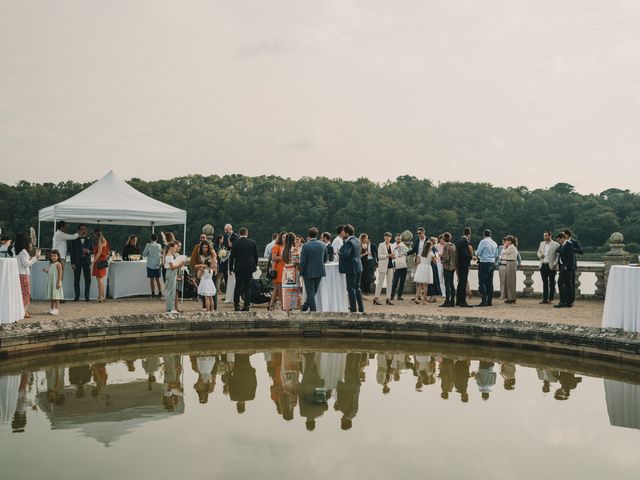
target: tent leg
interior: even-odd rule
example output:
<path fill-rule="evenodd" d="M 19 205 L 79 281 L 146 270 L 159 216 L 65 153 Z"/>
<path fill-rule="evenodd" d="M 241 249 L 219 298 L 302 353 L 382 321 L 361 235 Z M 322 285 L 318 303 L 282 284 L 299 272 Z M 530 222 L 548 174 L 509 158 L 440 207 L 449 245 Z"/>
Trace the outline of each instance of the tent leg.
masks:
<path fill-rule="evenodd" d="M 186 240 L 186 223 L 185 221 L 183 232 L 183 251 L 186 256 L 187 251 Z M 185 283 L 184 278 L 184 274 L 181 289 L 181 303 L 185 302 L 184 301 L 184 285 Z"/>
<path fill-rule="evenodd" d="M 53 235 L 55 236 L 56 231 L 56 227 L 57 221 L 56 217 L 54 215 L 53 222 Z M 53 236 L 52 238 L 52 242 L 51 249 L 53 249 L 54 248 L 53 243 Z"/>
<path fill-rule="evenodd" d="M 39 219 L 38 224 L 37 242 L 37 248 L 40 248 L 40 237 L 41 223 Z"/>

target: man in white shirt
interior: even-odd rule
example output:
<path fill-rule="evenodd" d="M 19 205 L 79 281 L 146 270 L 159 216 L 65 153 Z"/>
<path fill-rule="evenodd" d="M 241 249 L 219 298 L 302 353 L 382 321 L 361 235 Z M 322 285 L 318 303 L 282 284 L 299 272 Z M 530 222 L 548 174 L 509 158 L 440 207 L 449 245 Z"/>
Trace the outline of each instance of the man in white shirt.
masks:
<path fill-rule="evenodd" d="M 333 241 L 332 244 L 333 250 L 336 256 L 340 251 L 340 250 L 344 243 L 344 225 L 339 225 L 336 229 L 336 233 L 337 233 L 336 237 Z"/>
<path fill-rule="evenodd" d="M 60 261 L 62 265 L 62 271 L 64 276 L 64 268 L 67 256 L 67 242 L 75 239 L 79 237 L 78 233 L 73 234 L 69 234 L 65 233 L 67 228 L 67 223 L 63 220 L 57 222 L 56 227 L 56 231 L 54 234 L 52 241 L 52 249 L 58 250 L 59 254 Z"/>
<path fill-rule="evenodd" d="M 272 241 L 266 245 L 264 253 L 264 257 L 268 260 L 270 260 L 272 248 L 275 246 L 276 241 L 278 237 L 278 233 L 273 233 L 272 236 Z"/>
<path fill-rule="evenodd" d="M 549 230 L 544 233 L 544 240 L 540 243 L 537 255 L 540 261 L 540 271 L 543 283 L 543 299 L 540 303 L 545 304 L 553 302 L 556 284 L 556 272 L 558 264 L 558 251 L 560 244 L 552 239 L 552 235 Z"/>

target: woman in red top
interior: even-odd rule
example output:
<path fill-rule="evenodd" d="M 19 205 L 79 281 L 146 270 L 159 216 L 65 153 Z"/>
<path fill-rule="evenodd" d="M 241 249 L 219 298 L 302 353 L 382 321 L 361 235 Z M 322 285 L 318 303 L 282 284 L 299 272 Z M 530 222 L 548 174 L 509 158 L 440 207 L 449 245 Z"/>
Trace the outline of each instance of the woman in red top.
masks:
<path fill-rule="evenodd" d="M 278 237 L 271 251 L 272 270 L 275 270 L 277 273 L 276 277 L 272 280 L 274 287 L 270 302 L 269 301 L 268 310 L 273 309 L 278 298 L 282 303 L 282 282 L 284 267 L 283 255 L 284 243 L 284 238 L 288 232 L 281 232 Z"/>
<path fill-rule="evenodd" d="M 108 242 L 100 230 L 96 230 L 95 233 L 97 240 L 95 244 L 93 252 L 94 258 L 91 266 L 92 272 L 92 276 L 96 277 L 98 285 L 98 302 L 101 303 L 105 301 L 105 288 L 103 280 L 107 272 L 107 267 L 99 268 L 98 265 L 101 262 L 106 262 L 109 255 L 110 247 Z"/>

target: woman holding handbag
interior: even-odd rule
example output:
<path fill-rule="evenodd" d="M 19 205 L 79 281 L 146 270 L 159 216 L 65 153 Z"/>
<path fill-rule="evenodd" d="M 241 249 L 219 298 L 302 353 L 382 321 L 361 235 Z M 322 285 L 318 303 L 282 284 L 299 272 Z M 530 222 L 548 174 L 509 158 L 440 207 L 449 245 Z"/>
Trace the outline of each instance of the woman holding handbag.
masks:
<path fill-rule="evenodd" d="M 98 291 L 98 303 L 103 303 L 105 300 L 105 289 L 104 280 L 103 280 L 107 273 L 107 269 L 109 265 L 108 259 L 110 248 L 109 244 L 100 229 L 96 229 L 94 233 L 97 240 L 94 247 L 93 254 L 94 258 L 91 266 L 92 274 L 97 279 Z"/>

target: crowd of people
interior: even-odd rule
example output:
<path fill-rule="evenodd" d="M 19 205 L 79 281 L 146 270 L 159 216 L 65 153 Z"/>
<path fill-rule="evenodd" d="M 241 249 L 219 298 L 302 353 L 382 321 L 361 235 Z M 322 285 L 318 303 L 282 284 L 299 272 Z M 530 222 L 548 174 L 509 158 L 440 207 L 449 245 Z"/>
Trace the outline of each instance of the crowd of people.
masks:
<path fill-rule="evenodd" d="M 349 312 L 364 312 L 366 300 L 373 294 L 372 306 L 391 305 L 403 299 L 410 257 L 415 257 L 414 281 L 417 293 L 410 301 L 420 304 L 434 303 L 443 298 L 442 308 L 471 307 L 467 300 L 471 296 L 468 278 L 472 262 L 477 262 L 480 302 L 476 307 L 492 307 L 494 299 L 494 273 L 498 272 L 501 298 L 506 304 L 516 304 L 516 273 L 521 261 L 517 237 L 508 234 L 498 245 L 487 228 L 474 249 L 471 228 L 464 228 L 461 237 L 454 241 L 450 231 L 428 237 L 424 227 L 418 227 L 413 242 L 406 244 L 401 234 L 384 233 L 381 243 L 375 244 L 366 232 L 356 235 L 353 225 L 338 225 L 335 237 L 312 226 L 304 236 L 286 231 L 275 233 L 263 252 L 268 262 L 266 275 L 273 287 L 267 309 L 317 311 L 316 297 L 322 280 L 327 274 L 326 264 L 336 263 L 345 280 Z M 188 257 L 180 254 L 183 244 L 170 232 L 163 232 L 159 238 L 154 232 L 141 252 L 136 234 L 129 237 L 122 251 L 123 261 L 145 259 L 151 297 L 163 298 L 162 277 L 166 312 L 177 313 L 185 275 L 192 275 L 205 312 L 217 310 L 219 292 L 225 291 L 224 303 L 232 303 L 236 311 L 249 311 L 254 295 L 252 283 L 259 274 L 257 245 L 245 227 L 235 232 L 229 223 L 223 232 L 212 241 L 203 233 Z M 96 278 L 99 303 L 106 300 L 105 276 L 109 265 L 110 245 L 99 227 L 89 237 L 87 225 L 81 224 L 73 234 L 67 233 L 67 222 L 58 221 L 49 256 L 47 299 L 51 300 L 50 314 L 58 315 L 60 303 L 64 303 L 63 281 L 66 261 L 69 256 L 74 278 L 74 301 L 80 301 L 80 280 L 84 280 L 84 300 L 89 301 L 92 278 Z M 568 229 L 555 235 L 546 231 L 537 251 L 543 285 L 542 303 L 553 304 L 557 283 L 560 299 L 555 308 L 571 308 L 575 301 L 576 256 L 583 251 Z M 28 235 L 19 235 L 14 244 L 7 236 L 0 237 L 0 256 L 15 256 L 18 260 L 20 285 L 27 318 L 30 299 L 30 270 L 40 256 Z"/>
<path fill-rule="evenodd" d="M 340 427 L 346 430 L 351 428 L 359 410 L 361 386 L 368 381 L 367 369 L 376 374 L 373 380 L 383 395 L 391 395 L 407 374 L 415 379 L 415 392 L 438 392 L 440 399 L 447 400 L 456 399 L 465 404 L 472 401 L 474 388 L 478 399 L 487 402 L 501 377 L 501 388 L 508 392 L 516 389 L 516 364 L 511 362 L 436 355 L 427 353 L 409 354 L 402 352 L 312 352 L 290 349 L 263 352 L 264 357 L 249 353 L 227 352 L 184 356 L 180 355 L 153 356 L 145 358 L 139 363 L 133 360 L 124 360 L 130 374 L 142 368 L 147 379 L 149 392 L 162 379 L 162 393 L 158 400 L 168 412 L 184 412 L 184 396 L 188 395 L 184 380 L 184 370 L 189 367 L 196 377 L 192 388 L 200 404 L 207 404 L 216 390 L 233 402 L 238 413 L 245 414 L 248 404 L 256 398 L 258 379 L 252 360 L 264 361 L 269 378 L 269 394 L 276 414 L 286 421 L 294 420 L 297 411 L 307 430 L 315 430 L 317 421 L 330 409 L 330 401 L 334 410 L 340 414 Z M 65 403 L 68 395 L 73 394 L 77 400 L 86 396 L 115 395 L 104 391 L 109 382 L 109 369 L 116 365 L 103 362 L 89 364 L 77 364 L 68 368 L 54 367 L 45 369 L 47 403 L 41 404 L 41 408 L 54 408 Z M 543 394 L 552 393 L 556 400 L 568 400 L 583 378 L 571 372 L 538 367 L 537 372 Z M 33 373 L 23 373 L 18 386 L 18 400 L 12 424 L 14 431 L 24 431 L 27 425 L 28 398 L 27 390 L 33 382 Z M 469 387 L 470 380 L 475 383 L 475 387 Z"/>

